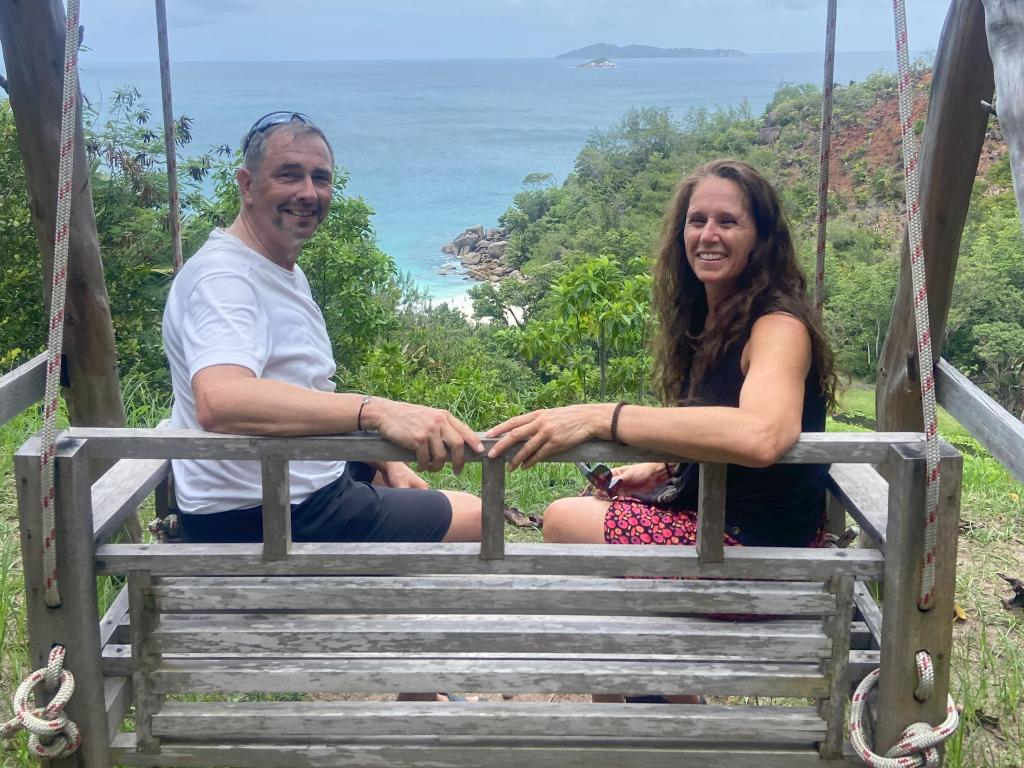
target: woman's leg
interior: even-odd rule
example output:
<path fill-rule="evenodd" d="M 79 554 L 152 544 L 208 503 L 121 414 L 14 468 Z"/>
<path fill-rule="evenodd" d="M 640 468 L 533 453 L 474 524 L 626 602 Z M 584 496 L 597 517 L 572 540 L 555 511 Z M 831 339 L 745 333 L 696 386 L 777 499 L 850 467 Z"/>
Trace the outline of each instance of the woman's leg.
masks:
<path fill-rule="evenodd" d="M 544 541 L 548 543 L 606 543 L 604 534 L 605 526 L 605 516 L 609 507 L 609 501 L 585 496 L 564 498 L 555 501 L 548 507 L 543 516 L 543 527 Z"/>

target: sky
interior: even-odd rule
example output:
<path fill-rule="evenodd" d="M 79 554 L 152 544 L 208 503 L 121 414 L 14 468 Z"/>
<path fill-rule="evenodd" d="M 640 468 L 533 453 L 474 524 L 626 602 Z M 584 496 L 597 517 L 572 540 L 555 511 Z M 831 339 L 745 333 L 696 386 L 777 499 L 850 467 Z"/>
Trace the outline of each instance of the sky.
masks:
<path fill-rule="evenodd" d="M 597 42 L 697 48 L 735 48 L 749 53 L 823 51 L 827 0 L 170 0 L 167 5 L 171 61 L 394 59 L 548 57 Z M 150 0 L 81 0 L 81 20 L 92 59 L 99 62 L 154 61 L 157 55 L 154 3 Z M 891 0 L 844 0 L 838 4 L 837 50 L 890 50 L 894 45 Z M 908 28 L 912 51 L 935 51 L 950 0 L 907 0 Z"/>

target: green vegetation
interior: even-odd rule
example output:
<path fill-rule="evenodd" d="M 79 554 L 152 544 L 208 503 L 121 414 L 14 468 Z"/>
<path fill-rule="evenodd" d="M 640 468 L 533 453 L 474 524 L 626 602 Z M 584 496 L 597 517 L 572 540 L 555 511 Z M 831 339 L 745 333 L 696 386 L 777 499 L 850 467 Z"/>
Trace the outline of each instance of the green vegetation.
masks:
<path fill-rule="evenodd" d="M 368 203 L 345 195 L 346 174 L 338 172 L 331 214 L 300 261 L 322 308 L 339 364 L 337 386 L 448 408 L 479 430 L 529 409 L 584 400 L 654 401 L 650 387 L 650 258 L 673 187 L 683 173 L 714 157 L 729 155 L 749 161 L 775 182 L 782 194 L 806 270 L 813 264 L 820 91 L 813 86 L 787 85 L 757 117 L 746 105 L 720 111 L 694 110 L 678 121 L 662 109 L 631 110 L 614 129 L 592 135 L 577 157 L 573 172 L 559 186 L 546 174 L 531 174 L 499 222 L 511 231 L 506 259 L 527 277 L 471 289 L 477 323 L 421 294 L 376 245 Z M 841 372 L 865 385 L 850 387 L 830 429 L 870 428 L 874 419 L 873 379 L 898 277 L 902 175 L 897 145 L 880 137 L 896 88 L 893 76 L 878 74 L 836 90 L 836 152 L 841 170 L 829 202 L 826 320 Z M 167 211 L 161 137 L 137 91 L 127 87 L 115 94 L 111 118 L 103 124 L 92 114 L 86 134 L 100 239 L 115 326 L 129 424 L 154 424 L 168 412 L 169 384 L 159 337 L 160 315 L 171 276 L 171 250 L 164 226 Z M 964 521 L 957 599 L 968 615 L 958 631 L 955 697 L 965 706 L 965 725 L 949 748 L 949 766 L 1005 766 L 1022 764 L 1018 695 L 1024 686 L 1021 623 L 997 603 L 997 569 L 1020 576 L 1021 488 L 958 425 L 944 417 L 939 427 L 965 454 Z M 976 182 L 943 354 L 1016 414 L 1024 408 L 1024 246 L 1005 153 L 997 144 Z M 10 108 L 0 101 L 0 295 L 7 311 L 0 319 L 0 373 L 38 352 L 44 344 L 39 261 Z M 4 697 L 25 671 L 25 631 L 10 453 L 38 423 L 32 413 L 0 429 L 0 670 Z M 194 252 L 211 227 L 229 224 L 238 203 L 232 173 L 238 158 L 226 150 L 181 161 L 184 252 Z M 553 498 L 580 490 L 573 468 L 554 466 L 514 474 L 509 481 L 509 503 L 535 515 Z M 479 468 L 471 466 L 461 478 L 445 470 L 436 479 L 444 487 L 479 489 Z M 175 128 L 182 153 L 188 147 L 190 123 L 182 117 Z M 760 128 L 779 128 L 773 143 L 759 143 Z M 18 767 L 30 764 L 22 750 L 10 757 Z M 212 173 L 213 194 L 204 194 L 200 183 Z M 926 88 L 928 73 L 918 69 L 918 88 Z"/>

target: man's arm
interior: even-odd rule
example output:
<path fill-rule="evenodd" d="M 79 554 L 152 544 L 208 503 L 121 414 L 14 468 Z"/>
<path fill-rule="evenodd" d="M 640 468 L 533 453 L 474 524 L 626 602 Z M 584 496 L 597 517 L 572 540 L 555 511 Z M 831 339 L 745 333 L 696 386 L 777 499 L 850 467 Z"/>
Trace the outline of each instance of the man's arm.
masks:
<path fill-rule="evenodd" d="M 316 391 L 274 380 L 260 378 L 247 368 L 235 365 L 213 365 L 200 370 L 191 378 L 197 417 L 202 427 L 208 431 L 244 434 L 293 436 L 355 432 L 362 406 L 362 429 L 377 431 L 392 442 L 415 450 L 419 468 L 437 471 L 450 453 L 454 471 L 460 472 L 464 461 L 464 446 L 468 444 L 474 451 L 481 452 L 483 447 L 473 430 L 446 411 L 375 397 L 363 406 L 361 394 Z"/>

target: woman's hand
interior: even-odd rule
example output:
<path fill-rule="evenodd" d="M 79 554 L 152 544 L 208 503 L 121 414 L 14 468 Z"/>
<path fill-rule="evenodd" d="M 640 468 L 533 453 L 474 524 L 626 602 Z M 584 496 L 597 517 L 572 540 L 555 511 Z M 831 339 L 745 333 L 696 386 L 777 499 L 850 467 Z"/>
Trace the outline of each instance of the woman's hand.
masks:
<path fill-rule="evenodd" d="M 620 496 L 627 496 L 651 490 L 660 484 L 666 482 L 670 477 L 669 465 L 659 462 L 634 464 L 613 468 L 612 475 L 619 480 L 614 489 L 614 494 Z"/>
<path fill-rule="evenodd" d="M 486 437 L 501 437 L 488 453 L 489 458 L 501 456 L 509 447 L 520 442 L 525 443 L 509 461 L 509 469 L 528 468 L 546 457 L 568 449 L 592 438 L 607 438 L 613 408 L 613 404 L 585 404 L 535 411 L 512 418 L 494 427 L 486 433 Z"/>

